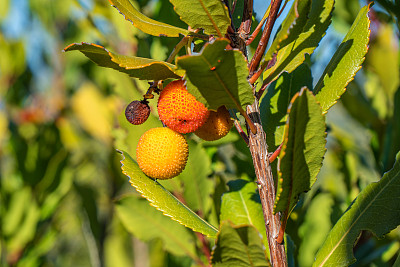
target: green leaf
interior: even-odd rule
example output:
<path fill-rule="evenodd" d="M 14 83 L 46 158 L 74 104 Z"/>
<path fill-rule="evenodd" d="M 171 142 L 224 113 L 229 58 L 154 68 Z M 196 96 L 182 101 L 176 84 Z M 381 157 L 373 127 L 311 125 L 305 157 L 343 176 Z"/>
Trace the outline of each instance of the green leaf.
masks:
<path fill-rule="evenodd" d="M 224 5 L 223 1 L 217 0 L 169 0 L 174 5 L 176 13 L 180 16 L 182 20 L 193 28 L 193 29 L 202 28 L 206 34 L 215 35 L 219 37 L 223 37 L 227 31 L 227 29 L 231 22 L 229 17 L 228 8 Z"/>
<path fill-rule="evenodd" d="M 273 151 L 283 142 L 284 126 L 287 119 L 287 110 L 291 100 L 295 94 L 299 92 L 304 86 L 312 89 L 312 77 L 310 68 L 307 64 L 303 63 L 292 72 L 290 73 L 282 73 L 279 78 L 270 85 L 265 95 L 261 100 L 260 109 L 261 117 L 263 128 L 267 134 L 266 139 L 269 150 Z"/>
<path fill-rule="evenodd" d="M 211 161 L 202 145 L 198 144 L 193 141 L 188 141 L 190 151 L 187 165 L 184 170 L 179 176 L 179 179 L 184 183 L 184 198 L 188 206 L 195 211 L 201 211 L 201 214 L 208 214 L 209 211 L 212 205 L 212 200 L 211 196 L 213 192 L 214 184 L 213 179 L 208 177 L 211 171 Z"/>
<path fill-rule="evenodd" d="M 361 67 L 363 61 L 368 50 L 368 46 L 370 30 L 369 29 L 370 21 L 368 17 L 368 12 L 371 5 L 362 8 L 352 26 L 335 53 L 315 87 L 313 91 L 317 99 L 320 103 L 323 113 L 326 113 L 330 107 L 334 105 L 340 97 L 345 91 L 348 84 L 354 77 L 356 73 Z"/>
<path fill-rule="evenodd" d="M 299 93 L 294 96 L 288 109 L 289 115 L 285 127 L 285 131 L 283 144 L 279 159 L 277 192 L 274 209 L 274 212 L 282 212 L 285 214 L 283 218 L 288 216 L 293 208 L 297 203 L 300 194 L 309 190 L 316 180 L 316 177 L 322 165 L 323 158 L 325 153 L 326 136 L 325 129 L 325 118 L 321 113 L 321 109 L 314 96 L 307 88 L 303 88 Z"/>
<path fill-rule="evenodd" d="M 12 196 L 10 203 L 10 207 L 4 217 L 4 227 L 5 225 L 4 235 L 7 236 L 7 242 L 6 247 L 9 253 L 17 253 L 24 249 L 25 246 L 34 239 L 38 224 L 40 221 L 40 209 L 35 199 L 30 187 L 24 187 L 15 192 Z"/>
<path fill-rule="evenodd" d="M 225 39 L 219 39 L 212 43 L 205 46 L 200 54 L 191 56 L 184 56 L 177 59 L 177 65 L 186 71 L 185 79 L 186 77 L 188 91 L 195 96 L 197 100 L 203 103 L 208 109 L 217 110 L 220 106 L 224 105 L 229 109 L 234 108 L 241 109 L 253 103 L 254 99 L 251 86 L 247 80 L 248 72 L 247 63 L 242 53 L 236 50 L 224 50 L 229 41 Z"/>
<path fill-rule="evenodd" d="M 362 191 L 335 225 L 329 234 L 317 255 L 313 266 L 348 266 L 355 261 L 353 254 L 353 247 L 357 238 L 362 230 L 366 230 L 370 231 L 375 235 L 380 238 L 400 224 L 400 203 L 399 199 L 400 193 L 400 152 L 396 157 L 396 161 L 392 169 L 384 175 L 380 181 L 369 185 Z"/>
<path fill-rule="evenodd" d="M 130 56 L 119 55 L 109 51 L 100 45 L 86 43 L 74 43 L 68 46 L 64 50 L 65 52 L 77 50 L 84 54 L 87 57 L 98 65 L 103 67 L 112 68 L 121 72 L 128 74 L 129 76 L 145 80 L 163 80 L 169 78 L 179 78 L 184 75 L 184 71 L 178 70 L 175 65 L 166 62 L 145 58 Z"/>
<path fill-rule="evenodd" d="M 395 262 L 394 261 L 393 267 L 400 267 L 400 255 L 399 253 Z"/>
<path fill-rule="evenodd" d="M 178 223 L 171 220 L 149 205 L 147 201 L 137 196 L 128 196 L 118 200 L 116 203 L 116 210 L 118 215 L 126 229 L 136 237 L 143 241 L 149 241 L 155 238 L 159 238 L 163 241 L 165 249 L 168 251 L 178 255 L 189 255 L 193 258 L 196 258 L 193 236 L 188 232 L 186 228 Z"/>
<path fill-rule="evenodd" d="M 270 266 L 269 262 L 266 260 L 262 243 L 260 239 L 258 231 L 254 228 L 250 226 L 232 226 L 227 222 L 223 222 L 221 226 L 216 245 L 212 255 L 212 265 L 215 267 L 226 267 L 230 266 L 241 267 L 258 266 L 256 267 L 266 266 Z"/>
<path fill-rule="evenodd" d="M 327 193 L 321 193 L 315 197 L 306 211 L 307 212 L 305 216 L 304 221 L 299 228 L 298 231 L 301 242 L 298 249 L 298 259 L 299 266 L 311 266 L 314 261 L 316 253 L 321 246 L 329 232 L 332 226 L 331 224 L 332 208 L 334 204 L 334 201 L 331 195 Z"/>
<path fill-rule="evenodd" d="M 123 173 L 130 178 L 129 182 L 144 197 L 150 202 L 152 206 L 163 212 L 164 215 L 168 216 L 196 232 L 199 232 L 210 237 L 216 237 L 218 230 L 207 222 L 201 218 L 181 202 L 167 190 L 156 181 L 147 177 L 139 168 L 136 162 L 135 163 L 129 154 L 123 151 L 119 152 L 125 157 L 121 162 L 122 166 L 121 168 Z"/>
<path fill-rule="evenodd" d="M 222 200 L 220 217 L 220 221 L 230 221 L 236 225 L 251 225 L 255 227 L 262 236 L 264 247 L 268 250 L 268 242 L 262 208 L 258 193 L 258 189 L 255 183 L 240 179 L 228 182 L 229 191 L 222 196 Z"/>
<path fill-rule="evenodd" d="M 177 27 L 160 22 L 154 20 L 149 18 L 138 11 L 132 4 L 129 0 L 109 0 L 112 6 L 116 8 L 125 18 L 127 20 L 131 22 L 134 26 L 138 28 L 142 31 L 148 34 L 155 36 L 180 37 L 178 36 L 182 35 L 188 35 L 190 31 Z"/>
<path fill-rule="evenodd" d="M 298 5 L 299 11 L 298 17 L 295 21 L 295 24 L 291 26 L 289 33 L 286 39 L 284 39 L 286 32 L 279 33 L 277 37 L 283 39 L 282 41 L 278 41 L 273 47 L 277 47 L 278 49 L 276 53 L 276 64 L 265 71 L 263 75 L 264 79 L 264 83 L 269 83 L 276 79 L 282 72 L 286 71 L 290 73 L 300 65 L 305 59 L 305 54 L 312 54 L 314 50 L 318 45 L 331 21 L 331 15 L 334 4 L 334 0 L 313 0 L 310 9 L 308 8 L 309 4 L 305 1 L 299 1 Z M 291 21 L 287 20 L 282 28 L 283 31 L 287 31 L 288 25 Z M 275 48 L 271 48 L 272 50 L 267 55 L 271 56 Z M 293 18 L 292 14 L 289 18 Z M 267 65 L 267 61 L 263 63 Z"/>

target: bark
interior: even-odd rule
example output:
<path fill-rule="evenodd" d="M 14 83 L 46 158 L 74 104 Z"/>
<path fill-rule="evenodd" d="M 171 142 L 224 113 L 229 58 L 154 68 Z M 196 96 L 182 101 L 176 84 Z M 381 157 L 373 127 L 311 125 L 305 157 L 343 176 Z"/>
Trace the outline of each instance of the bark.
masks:
<path fill-rule="evenodd" d="M 273 209 L 275 197 L 275 191 L 274 180 L 268 158 L 268 154 L 266 140 L 266 135 L 262 128 L 258 104 L 258 100 L 256 100 L 253 105 L 247 107 L 247 113 L 254 123 L 257 129 L 257 133 L 255 134 L 248 130 L 249 136 L 249 148 L 253 159 L 253 163 L 257 180 L 259 192 L 263 210 L 269 247 L 271 264 L 275 267 L 287 267 L 287 260 L 284 243 L 279 244 L 276 239 L 278 235 L 280 227 L 280 216 L 277 212 L 274 216 Z"/>

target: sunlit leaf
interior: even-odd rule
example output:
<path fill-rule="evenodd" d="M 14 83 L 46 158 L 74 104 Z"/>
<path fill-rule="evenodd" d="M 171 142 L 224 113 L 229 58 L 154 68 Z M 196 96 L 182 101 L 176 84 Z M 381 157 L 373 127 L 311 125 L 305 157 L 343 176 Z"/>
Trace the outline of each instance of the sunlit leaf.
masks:
<path fill-rule="evenodd" d="M 116 202 L 116 210 L 118 215 L 126 229 L 136 237 L 143 241 L 149 241 L 155 238 L 160 238 L 163 242 L 166 250 L 178 255 L 189 255 L 193 258 L 196 258 L 193 237 L 183 225 L 171 220 L 165 216 L 159 211 L 151 207 L 146 200 L 137 196 L 126 196 Z"/>
<path fill-rule="evenodd" d="M 368 16 L 370 5 L 361 9 L 357 17 L 349 31 L 332 58 L 314 89 L 314 93 L 321 106 L 323 113 L 326 113 L 330 107 L 334 105 L 340 97 L 345 91 L 348 84 L 354 77 L 357 72 L 361 67 L 363 61 L 368 50 L 370 20 Z"/>
<path fill-rule="evenodd" d="M 169 0 L 174 5 L 176 13 L 180 16 L 182 20 L 193 28 L 193 29 L 202 28 L 206 34 L 214 35 L 216 36 L 223 37 L 227 31 L 227 29 L 230 24 L 230 20 L 229 16 L 228 9 L 224 4 L 223 1 L 217 0 Z"/>
<path fill-rule="evenodd" d="M 179 35 L 188 35 L 190 31 L 177 27 L 160 22 L 154 20 L 149 18 L 138 11 L 132 4 L 129 0 L 109 0 L 112 6 L 113 6 L 124 16 L 126 20 L 130 21 L 133 25 L 141 30 L 146 33 L 151 35 L 158 36 L 179 37 Z"/>
<path fill-rule="evenodd" d="M 181 202 L 167 190 L 156 181 L 147 177 L 139 168 L 136 162 L 135 163 L 128 153 L 121 151 L 124 158 L 121 162 L 122 166 L 122 172 L 130 178 L 129 183 L 149 201 L 152 206 L 163 212 L 164 215 L 168 216 L 189 228 L 210 237 L 216 237 L 218 230 L 200 217 Z"/>
<path fill-rule="evenodd" d="M 121 55 L 111 52 L 99 45 L 86 43 L 75 43 L 68 46 L 64 49 L 65 52 L 77 50 L 79 51 L 98 65 L 104 67 L 112 68 L 121 72 L 128 74 L 129 76 L 145 80 L 163 80 L 169 78 L 180 78 L 185 72 L 177 69 L 175 65 L 166 62 L 145 58 Z"/>
<path fill-rule="evenodd" d="M 247 267 L 251 266 L 255 267 L 270 266 L 269 262 L 266 260 L 262 243 L 257 230 L 251 226 L 233 226 L 227 222 L 223 222 L 221 225 L 220 232 L 217 239 L 216 246 L 213 252 L 212 259 L 212 266 L 219 267 L 237 266 L 238 267 Z"/>
<path fill-rule="evenodd" d="M 323 157 L 325 153 L 326 136 L 325 129 L 325 118 L 321 113 L 321 109 L 314 96 L 307 88 L 303 88 L 299 93 L 294 96 L 288 109 L 289 115 L 285 127 L 285 131 L 283 144 L 281 152 L 279 156 L 277 191 L 275 203 L 274 212 L 283 212 L 287 217 L 297 203 L 300 194 L 309 190 L 316 180 L 316 177 L 322 165 Z"/>
<path fill-rule="evenodd" d="M 362 230 L 366 230 L 370 231 L 375 235 L 380 238 L 393 229 L 400 225 L 400 152 L 396 157 L 396 162 L 391 170 L 385 174 L 380 181 L 368 185 L 358 196 L 349 207 L 330 232 L 324 243 L 318 252 L 313 266 L 348 266 L 356 261 L 353 255 L 353 247 L 357 238 Z"/>
<path fill-rule="evenodd" d="M 206 107 L 213 110 L 217 110 L 221 105 L 225 105 L 228 109 L 233 108 L 244 108 L 248 105 L 253 103 L 254 99 L 251 86 L 247 80 L 248 72 L 247 63 L 243 55 L 240 51 L 232 50 L 224 50 L 229 41 L 225 39 L 217 39 L 214 43 L 206 45 L 200 54 L 191 56 L 184 56 L 177 59 L 177 65 L 184 69 L 186 72 L 185 78 L 187 82 L 188 91 L 196 97 L 196 99 L 206 105 Z"/>
<path fill-rule="evenodd" d="M 331 15 L 334 4 L 334 0 L 312 0 L 311 6 L 309 9 L 308 1 L 299 1 L 297 6 L 299 10 L 298 18 L 294 21 L 294 25 L 289 28 L 289 33 L 286 37 L 286 32 L 284 32 L 278 37 L 284 39 L 281 41 L 277 41 L 276 47 L 278 47 L 276 58 L 276 64 L 265 71 L 263 75 L 265 84 L 274 81 L 283 71 L 291 72 L 305 60 L 305 54 L 312 54 L 315 49 L 324 35 L 331 21 Z M 287 31 L 288 25 L 286 25 L 282 28 Z M 285 23 L 293 23 L 289 19 Z M 272 55 L 272 50 L 268 55 Z"/>

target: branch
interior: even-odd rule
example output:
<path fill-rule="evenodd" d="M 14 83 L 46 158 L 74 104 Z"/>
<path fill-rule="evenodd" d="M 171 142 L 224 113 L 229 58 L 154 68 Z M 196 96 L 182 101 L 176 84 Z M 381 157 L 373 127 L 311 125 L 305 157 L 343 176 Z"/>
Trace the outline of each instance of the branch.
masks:
<path fill-rule="evenodd" d="M 277 239 L 280 228 L 280 213 L 273 215 L 273 208 L 275 197 L 275 193 L 274 180 L 272 174 L 271 168 L 269 164 L 266 140 L 266 135 L 262 128 L 258 104 L 258 100 L 256 100 L 253 105 L 248 106 L 247 112 L 252 119 L 257 128 L 257 134 L 252 134 L 249 130 L 249 146 L 252 157 L 256 175 L 260 198 L 262 205 L 270 254 L 270 260 L 273 267 L 287 267 L 287 260 L 284 243 L 277 242 Z"/>
<path fill-rule="evenodd" d="M 264 54 L 274 25 L 277 17 L 280 6 L 281 6 L 282 0 L 274 0 L 271 4 L 271 9 L 270 14 L 267 20 L 266 25 L 263 31 L 263 33 L 259 42 L 259 44 L 251 61 L 249 65 L 250 74 L 251 76 L 255 72 L 258 67 L 261 60 Z"/>

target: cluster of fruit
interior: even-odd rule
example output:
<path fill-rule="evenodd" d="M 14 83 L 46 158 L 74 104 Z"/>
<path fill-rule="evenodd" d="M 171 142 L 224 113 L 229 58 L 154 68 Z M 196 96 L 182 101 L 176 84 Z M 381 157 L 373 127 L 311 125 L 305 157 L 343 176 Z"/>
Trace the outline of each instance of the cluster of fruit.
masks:
<path fill-rule="evenodd" d="M 170 83 L 161 91 L 157 106 L 160 119 L 166 127 L 153 128 L 144 133 L 140 139 L 136 150 L 137 162 L 141 170 L 148 176 L 157 179 L 170 179 L 180 174 L 186 166 L 189 152 L 187 143 L 185 137 L 181 134 L 194 133 L 203 140 L 210 141 L 218 140 L 228 134 L 233 124 L 233 122 L 228 111 L 225 106 L 221 106 L 215 111 L 209 110 L 191 94 L 187 91 L 184 80 L 177 80 Z M 146 99 L 141 101 L 133 101 L 126 108 L 125 113 L 127 120 L 134 125 L 138 125 L 144 123 L 147 119 L 150 113 L 150 108 Z"/>

